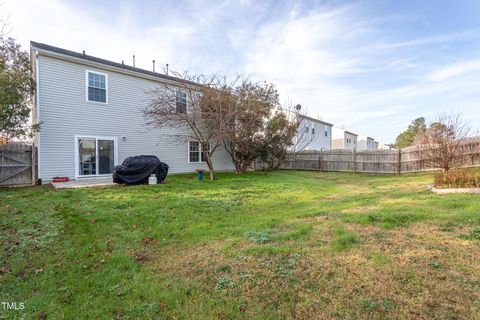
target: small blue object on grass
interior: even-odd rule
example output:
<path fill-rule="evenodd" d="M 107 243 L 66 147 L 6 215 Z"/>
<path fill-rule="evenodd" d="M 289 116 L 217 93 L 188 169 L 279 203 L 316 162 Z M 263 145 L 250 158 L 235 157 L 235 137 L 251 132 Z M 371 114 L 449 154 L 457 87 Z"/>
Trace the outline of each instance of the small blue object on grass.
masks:
<path fill-rule="evenodd" d="M 198 181 L 202 181 L 203 179 L 203 174 L 204 170 L 196 170 L 198 178 Z"/>

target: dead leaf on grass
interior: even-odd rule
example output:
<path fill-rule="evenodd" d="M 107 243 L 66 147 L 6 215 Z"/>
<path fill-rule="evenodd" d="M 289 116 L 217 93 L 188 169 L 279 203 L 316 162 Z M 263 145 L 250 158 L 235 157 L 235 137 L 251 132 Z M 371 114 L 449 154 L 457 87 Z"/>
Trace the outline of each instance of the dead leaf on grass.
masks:
<path fill-rule="evenodd" d="M 149 237 L 145 237 L 142 241 L 143 245 L 145 246 L 149 245 L 154 246 L 157 244 L 157 240 L 153 239 L 155 238 Z"/>

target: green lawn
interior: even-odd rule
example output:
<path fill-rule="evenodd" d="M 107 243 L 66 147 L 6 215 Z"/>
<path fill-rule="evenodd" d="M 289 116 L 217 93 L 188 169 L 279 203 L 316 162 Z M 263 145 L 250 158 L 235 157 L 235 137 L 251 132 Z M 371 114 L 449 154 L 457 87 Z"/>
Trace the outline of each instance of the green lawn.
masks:
<path fill-rule="evenodd" d="M 434 319 L 480 319 L 480 195 L 435 195 L 425 189 L 432 179 L 430 175 L 378 176 L 331 173 L 281 171 L 265 176 L 261 173 L 235 174 L 219 174 L 216 181 L 197 182 L 193 174 L 169 176 L 168 185 L 120 187 L 55 191 L 46 187 L 23 189 L 0 189 L 0 301 L 25 303 L 25 310 L 6 312 L 0 304 L 0 318 L 79 319 Z"/>

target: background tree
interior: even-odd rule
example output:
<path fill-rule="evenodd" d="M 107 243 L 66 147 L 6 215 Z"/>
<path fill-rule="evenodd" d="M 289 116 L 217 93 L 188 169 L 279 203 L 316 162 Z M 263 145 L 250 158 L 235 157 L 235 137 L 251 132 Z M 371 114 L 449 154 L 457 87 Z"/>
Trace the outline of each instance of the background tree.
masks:
<path fill-rule="evenodd" d="M 420 117 L 413 120 L 406 130 L 398 135 L 393 146 L 395 148 L 399 148 L 399 149 L 408 147 L 414 145 L 416 136 L 424 132 L 426 128 L 425 117 Z"/>
<path fill-rule="evenodd" d="M 465 141 L 473 132 L 468 124 L 460 114 L 438 114 L 426 129 L 416 137 L 417 152 L 420 159 L 424 161 L 433 168 L 441 168 L 447 176 L 451 168 L 461 167 L 468 159 L 468 150 L 464 148 Z"/>
<path fill-rule="evenodd" d="M 263 141 L 263 145 L 260 158 L 266 165 L 265 173 L 277 169 L 288 160 L 288 155 L 293 152 L 294 158 L 296 153 L 305 150 L 315 137 L 314 133 L 310 130 L 306 130 L 304 123 L 307 119 L 301 112 L 301 105 L 294 107 L 290 104 L 288 107 L 280 108 L 275 112 L 274 116 L 270 118 L 266 126 Z"/>
<path fill-rule="evenodd" d="M 21 138 L 31 136 L 38 129 L 38 125 L 31 124 L 32 98 L 35 91 L 35 83 L 32 76 L 32 71 L 28 52 L 21 49 L 20 45 L 16 44 L 14 38 L 6 38 L 2 35 L 0 38 L 0 137 L 8 141 L 15 138 Z"/>
<path fill-rule="evenodd" d="M 289 119 L 288 113 L 281 110 L 278 110 L 269 120 L 266 125 L 260 155 L 260 159 L 266 164 L 265 173 L 266 174 L 271 171 L 277 169 L 286 161 L 288 154 L 293 148 L 296 142 L 295 140 L 299 123 L 296 119 Z"/>
<path fill-rule="evenodd" d="M 152 100 L 150 104 L 142 110 L 148 126 L 159 128 L 169 127 L 171 133 L 167 137 L 175 142 L 186 143 L 190 141 L 197 141 L 202 151 L 200 155 L 204 160 L 209 170 L 211 180 L 214 180 L 215 174 L 212 158 L 214 154 L 218 149 L 222 142 L 220 138 L 223 134 L 224 128 L 221 123 L 212 121 L 212 115 L 222 110 L 225 99 L 222 95 L 222 91 L 214 90 L 221 85 L 217 78 L 212 78 L 208 79 L 202 75 L 191 75 L 187 72 L 182 74 L 175 72 L 170 73 L 179 79 L 175 84 L 165 84 L 151 91 Z"/>

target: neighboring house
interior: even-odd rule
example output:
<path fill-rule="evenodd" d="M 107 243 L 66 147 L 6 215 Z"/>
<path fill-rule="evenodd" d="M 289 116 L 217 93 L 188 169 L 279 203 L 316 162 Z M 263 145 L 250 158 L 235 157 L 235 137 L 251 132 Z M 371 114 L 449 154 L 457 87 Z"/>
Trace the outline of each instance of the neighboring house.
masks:
<path fill-rule="evenodd" d="M 192 172 L 197 169 L 207 169 L 202 153 L 202 147 L 196 140 L 185 144 L 174 143 L 168 137 L 173 133 L 179 133 L 178 129 L 159 129 L 147 128 L 141 109 L 149 103 L 150 97 L 147 91 L 167 83 L 174 84 L 181 80 L 170 76 L 145 70 L 71 51 L 31 41 L 31 58 L 37 86 L 35 101 L 34 121 L 41 122 L 41 130 L 37 133 L 35 142 L 38 148 L 38 178 L 49 180 L 57 176 L 66 176 L 73 179 L 111 175 L 114 165 L 120 164 L 127 157 L 135 155 L 156 155 L 162 161 L 168 164 L 172 173 L 185 172 Z M 221 171 L 233 170 L 233 166 L 229 157 L 225 150 L 221 149 L 214 154 L 213 159 L 215 169 Z M 185 106 L 185 93 L 178 91 L 177 96 L 177 103 L 180 109 Z"/>
<path fill-rule="evenodd" d="M 393 148 L 389 145 L 384 144 L 382 143 L 376 142 L 378 146 L 377 145 L 377 149 L 384 150 L 390 150 L 395 149 Z"/>
<path fill-rule="evenodd" d="M 357 139 L 358 135 L 352 132 L 346 130 L 342 128 L 334 127 L 332 129 L 332 148 L 335 149 L 356 149 L 357 147 Z"/>
<path fill-rule="evenodd" d="M 358 138 L 358 150 L 374 150 L 378 148 L 375 143 L 375 140 L 372 138 L 367 136 L 359 135 Z"/>
<path fill-rule="evenodd" d="M 333 124 L 317 119 L 303 115 L 298 115 L 301 121 L 297 131 L 297 149 L 306 150 L 330 150 L 332 147 L 332 130 Z"/>

